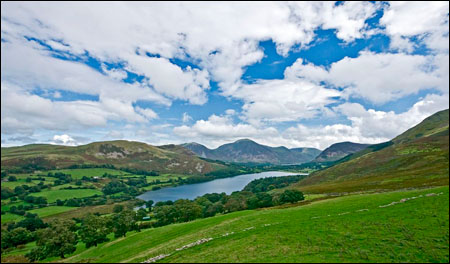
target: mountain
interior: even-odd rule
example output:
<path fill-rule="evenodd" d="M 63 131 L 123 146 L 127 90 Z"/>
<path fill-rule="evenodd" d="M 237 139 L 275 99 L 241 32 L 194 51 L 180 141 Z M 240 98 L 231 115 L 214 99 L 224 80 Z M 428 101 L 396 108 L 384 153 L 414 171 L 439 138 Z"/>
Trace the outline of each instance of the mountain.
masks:
<path fill-rule="evenodd" d="M 180 145 L 190 150 L 199 156 L 205 158 L 230 162 L 247 163 L 260 163 L 283 164 L 298 164 L 308 162 L 314 159 L 320 152 L 320 150 L 313 148 L 299 148 L 289 149 L 285 147 L 271 147 L 259 144 L 249 139 L 242 139 L 235 142 L 223 145 L 215 149 L 210 149 L 198 143 L 189 143 Z"/>
<path fill-rule="evenodd" d="M 139 142 L 135 142 L 122 140 L 115 141 L 97 142 L 74 147 L 45 144 L 34 144 L 16 147 L 1 148 L 1 165 L 2 169 L 9 168 L 22 168 L 26 167 L 47 169 L 52 168 L 66 168 L 72 165 L 94 164 L 93 165 L 111 164 L 117 167 L 124 167 L 156 171 L 164 173 L 202 174 L 226 167 L 224 165 L 202 160 L 184 148 L 176 145 L 170 145 L 158 147 Z"/>
<path fill-rule="evenodd" d="M 449 109 L 435 113 L 424 120 L 419 124 L 403 133 L 392 140 L 381 144 L 373 145 L 346 157 L 333 166 L 323 170 L 313 173 L 308 177 L 297 184 L 296 188 L 309 192 L 342 192 L 372 190 L 382 190 L 445 185 L 449 185 Z"/>
<path fill-rule="evenodd" d="M 342 142 L 340 143 L 336 143 L 327 148 L 323 151 L 316 157 L 314 161 L 319 162 L 324 162 L 335 161 L 340 159 L 348 155 L 362 150 L 368 147 L 370 145 L 368 144 L 361 144 L 350 142 Z"/>
<path fill-rule="evenodd" d="M 196 154 L 197 155 L 203 158 L 209 158 L 213 157 L 212 150 L 203 145 L 193 142 L 189 143 L 187 143 L 180 145 L 183 147 L 190 150 Z"/>

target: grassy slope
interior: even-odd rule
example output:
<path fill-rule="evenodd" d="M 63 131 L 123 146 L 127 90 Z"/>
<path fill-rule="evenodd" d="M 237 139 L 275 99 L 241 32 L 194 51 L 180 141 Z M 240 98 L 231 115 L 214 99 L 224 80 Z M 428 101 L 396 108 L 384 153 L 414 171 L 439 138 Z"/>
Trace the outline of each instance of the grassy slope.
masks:
<path fill-rule="evenodd" d="M 126 237 L 87 250 L 79 249 L 80 253 L 64 260 L 68 262 L 84 261 L 95 262 L 138 262 L 162 254 L 173 253 L 170 257 L 164 258 L 162 262 L 422 262 L 448 262 L 449 258 L 449 191 L 447 186 L 432 189 L 348 196 L 316 202 L 309 205 L 282 209 L 272 209 L 256 211 L 243 211 L 211 218 L 197 220 L 192 222 L 172 225 L 131 234 Z M 404 198 L 433 193 L 444 192 L 439 196 L 426 196 L 384 208 L 378 207 Z M 210 242 L 180 251 L 174 250 L 203 238 L 215 238 Z M 231 235 L 222 237 L 227 232 L 236 232 Z M 249 226 L 254 228 L 244 232 Z M 362 209 L 369 209 L 366 211 L 357 211 Z"/>
<path fill-rule="evenodd" d="M 307 192 L 316 193 L 345 192 L 362 191 L 372 189 L 395 189 L 412 187 L 449 185 L 449 132 L 448 128 L 449 120 L 449 110 L 444 110 L 426 119 L 418 125 L 392 140 L 393 144 L 376 151 L 364 151 L 357 153 L 348 160 L 326 169 L 314 173 L 309 177 L 299 183 L 296 188 Z"/>
<path fill-rule="evenodd" d="M 39 144 L 35 144 L 18 147 L 2 148 L 1 153 L 1 162 L 2 168 L 15 167 L 19 167 L 28 164 L 38 164 L 47 168 L 53 167 L 64 168 L 74 164 L 78 165 L 85 164 L 112 164 L 118 167 L 129 167 L 148 170 L 154 170 L 169 173 L 198 174 L 206 173 L 226 166 L 205 161 L 200 159 L 180 146 L 162 147 L 156 147 L 144 143 L 119 140 L 118 141 L 98 142 L 80 146 L 73 147 Z"/>

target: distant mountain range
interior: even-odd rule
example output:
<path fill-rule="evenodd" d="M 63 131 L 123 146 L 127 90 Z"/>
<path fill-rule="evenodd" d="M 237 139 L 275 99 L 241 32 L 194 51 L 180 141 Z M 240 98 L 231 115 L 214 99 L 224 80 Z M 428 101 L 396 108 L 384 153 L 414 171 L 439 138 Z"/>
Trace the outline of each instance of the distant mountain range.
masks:
<path fill-rule="evenodd" d="M 382 190 L 445 185 L 449 185 L 449 109 L 435 113 L 418 124 L 390 141 L 379 144 L 371 145 L 340 160 L 333 166 L 313 173 L 308 177 L 298 183 L 297 189 L 309 192 L 343 192 L 362 191 L 375 189 Z"/>
<path fill-rule="evenodd" d="M 312 148 L 295 148 L 289 149 L 285 147 L 271 147 L 259 144 L 249 139 L 243 139 L 235 142 L 223 145 L 215 149 L 210 149 L 198 143 L 189 143 L 180 145 L 190 150 L 200 157 L 216 160 L 241 163 L 260 163 L 283 164 L 299 164 L 311 161 L 322 152 L 318 149 Z"/>
<path fill-rule="evenodd" d="M 316 157 L 314 161 L 318 162 L 322 162 L 335 161 L 340 159 L 350 154 L 357 152 L 366 148 L 371 145 L 367 144 L 361 144 L 350 142 L 342 142 L 340 143 L 336 143 L 327 148 L 323 151 Z"/>

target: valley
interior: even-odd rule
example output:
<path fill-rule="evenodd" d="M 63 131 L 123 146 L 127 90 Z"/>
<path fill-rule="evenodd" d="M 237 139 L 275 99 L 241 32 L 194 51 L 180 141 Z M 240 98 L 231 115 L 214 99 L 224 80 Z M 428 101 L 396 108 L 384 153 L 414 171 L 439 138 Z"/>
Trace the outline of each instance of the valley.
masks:
<path fill-rule="evenodd" d="M 188 149 L 174 145 L 155 147 L 127 141 L 104 142 L 76 147 L 64 147 L 45 145 L 33 145 L 2 149 L 2 227 L 5 241 L 23 226 L 32 233 L 61 221 L 72 221 L 80 236 L 90 216 L 108 230 L 94 248 L 79 240 L 75 240 L 71 250 L 59 257 L 55 255 L 35 256 L 42 246 L 41 242 L 25 240 L 16 246 L 2 247 L 2 262 L 27 261 L 31 258 L 46 262 L 154 262 L 343 262 L 434 262 L 448 259 L 448 118 L 449 110 L 437 113 L 389 142 L 374 145 L 334 144 L 319 154 L 316 159 L 291 165 L 251 162 L 236 163 L 199 157 Z M 163 164 L 144 167 L 139 157 L 151 157 L 155 160 L 156 155 Z M 193 173 L 191 162 L 201 165 L 206 171 Z M 333 158 L 319 163 L 320 156 Z M 183 164 L 184 172 L 172 164 Z M 257 143 L 245 140 L 238 142 L 253 145 Z M 236 180 L 245 178 L 245 182 L 237 184 Z M 34 231 L 32 225 L 43 225 Z M 244 147 L 241 152 L 254 151 Z M 129 220 L 131 225 L 118 223 Z M 274 169 L 286 172 L 273 173 Z"/>

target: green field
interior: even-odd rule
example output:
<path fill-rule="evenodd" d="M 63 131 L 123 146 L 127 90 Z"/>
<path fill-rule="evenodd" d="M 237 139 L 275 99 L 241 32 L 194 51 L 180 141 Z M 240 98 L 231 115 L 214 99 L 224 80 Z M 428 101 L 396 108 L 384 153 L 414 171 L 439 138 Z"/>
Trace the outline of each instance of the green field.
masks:
<path fill-rule="evenodd" d="M 87 250 L 79 248 L 78 253 L 66 259 L 67 262 L 87 261 L 92 262 L 139 262 L 163 254 L 171 254 L 161 262 L 449 262 L 449 190 L 448 186 L 439 188 L 347 196 L 315 202 L 309 205 L 292 207 L 285 209 L 250 210 L 147 230 L 137 233 L 131 233 L 125 238 L 118 239 Z M 176 249 L 203 238 L 214 239 L 201 245 L 178 251 Z M 380 207 L 402 199 L 415 197 L 417 198 L 386 207 Z M 425 196 L 430 193 L 441 194 L 443 195 Z"/>
<path fill-rule="evenodd" d="M 19 221 L 23 219 L 25 217 L 14 214 L 8 213 L 4 213 L 6 214 L 1 215 L 1 224 L 6 223 L 14 221 Z"/>
<path fill-rule="evenodd" d="M 28 212 L 36 214 L 38 214 L 38 216 L 42 218 L 50 216 L 77 209 L 77 207 L 57 206 L 48 206 L 50 207 L 46 207 L 35 209 L 28 211 Z"/>
<path fill-rule="evenodd" d="M 56 173 L 54 172 L 59 172 L 71 175 L 73 179 L 80 179 L 84 176 L 88 177 L 92 177 L 96 176 L 100 177 L 104 175 L 104 173 L 108 173 L 108 174 L 120 176 L 121 175 L 129 175 L 129 173 L 122 171 L 113 169 L 101 168 L 87 168 L 83 169 L 71 169 L 53 170 L 48 172 Z"/>
<path fill-rule="evenodd" d="M 73 190 L 53 190 L 38 192 L 40 193 L 35 193 L 31 194 L 32 196 L 39 197 L 44 197 L 48 199 L 46 200 L 50 203 L 56 202 L 57 199 L 64 200 L 72 198 L 80 198 L 89 197 L 97 194 L 102 196 L 102 192 L 97 190 L 91 189 L 75 189 Z"/>

